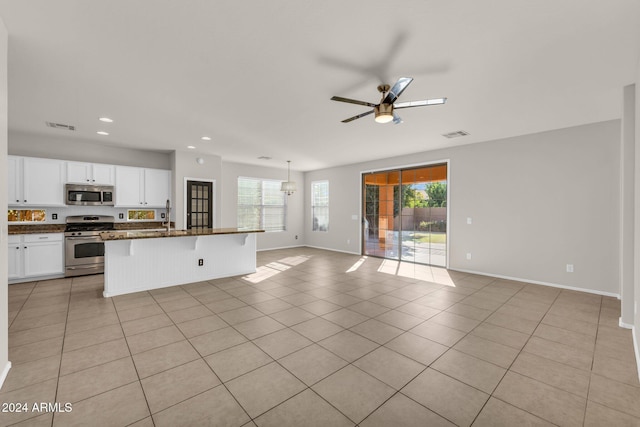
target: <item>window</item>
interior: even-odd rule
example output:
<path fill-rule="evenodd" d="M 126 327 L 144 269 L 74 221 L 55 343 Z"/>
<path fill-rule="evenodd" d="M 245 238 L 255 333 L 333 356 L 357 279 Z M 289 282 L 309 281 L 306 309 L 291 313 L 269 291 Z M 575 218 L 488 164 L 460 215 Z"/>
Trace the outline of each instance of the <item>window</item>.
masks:
<path fill-rule="evenodd" d="M 329 225 L 329 181 L 316 181 L 311 183 L 311 189 L 312 199 L 311 203 L 312 215 L 312 231 L 327 232 Z"/>
<path fill-rule="evenodd" d="M 238 228 L 263 229 L 267 232 L 280 231 L 286 231 L 286 197 L 284 192 L 280 191 L 282 181 L 259 179 L 255 178 L 239 177 L 238 180 L 238 219 L 237 217 Z"/>
<path fill-rule="evenodd" d="M 128 220 L 133 221 L 150 221 L 155 220 L 155 210 L 127 210 L 127 216 Z"/>
<path fill-rule="evenodd" d="M 8 211 L 8 222 L 46 222 L 46 211 L 41 209 L 37 210 L 25 210 L 19 209 L 15 210 L 10 208 Z"/>

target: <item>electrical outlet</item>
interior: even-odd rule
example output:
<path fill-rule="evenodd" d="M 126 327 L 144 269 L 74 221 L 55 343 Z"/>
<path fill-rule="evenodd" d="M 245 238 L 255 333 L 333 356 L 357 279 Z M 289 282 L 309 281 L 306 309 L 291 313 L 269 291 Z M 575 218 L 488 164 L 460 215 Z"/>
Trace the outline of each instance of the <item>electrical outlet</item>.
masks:
<path fill-rule="evenodd" d="M 52 216 L 52 220 L 57 220 L 58 218 L 58 217 L 57 213 L 53 213 Z"/>
<path fill-rule="evenodd" d="M 202 266 L 204 265 L 204 261 L 203 259 L 199 259 L 198 262 L 198 266 Z"/>
<path fill-rule="evenodd" d="M 471 253 L 467 253 L 466 255 L 466 259 L 469 260 L 473 259 L 472 258 L 472 254 Z"/>
<path fill-rule="evenodd" d="M 350 245 L 350 239 L 347 239 L 347 245 Z"/>
<path fill-rule="evenodd" d="M 571 273 L 575 272 L 574 271 L 574 265 L 572 264 L 566 264 L 566 272 Z"/>
<path fill-rule="evenodd" d="M 295 239 L 297 240 L 298 239 L 298 235 L 295 235 Z"/>
<path fill-rule="evenodd" d="M 161 213 L 161 219 L 165 219 L 165 213 Z"/>
<path fill-rule="evenodd" d="M 120 218 L 118 219 L 124 219 L 124 215 L 123 213 L 119 213 L 118 217 Z"/>
<path fill-rule="evenodd" d="M 467 217 L 467 224 L 470 225 L 472 224 L 472 219 L 471 217 Z"/>

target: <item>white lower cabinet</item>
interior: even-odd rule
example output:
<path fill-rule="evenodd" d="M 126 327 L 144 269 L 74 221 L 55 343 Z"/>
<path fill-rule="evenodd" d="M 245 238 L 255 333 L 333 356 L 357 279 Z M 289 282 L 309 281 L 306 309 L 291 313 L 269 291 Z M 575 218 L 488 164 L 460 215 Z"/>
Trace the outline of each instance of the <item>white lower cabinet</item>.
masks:
<path fill-rule="evenodd" d="M 13 235 L 9 237 L 9 254 L 8 258 L 9 264 L 9 280 L 23 279 L 27 278 L 43 276 L 54 276 L 64 274 L 64 237 L 63 233 L 43 233 L 41 234 L 35 234 Z"/>
<path fill-rule="evenodd" d="M 17 235 L 10 235 L 8 238 L 8 279 L 11 280 L 20 278 L 24 276 L 23 267 L 24 263 L 23 258 L 22 240 L 21 236 Z"/>

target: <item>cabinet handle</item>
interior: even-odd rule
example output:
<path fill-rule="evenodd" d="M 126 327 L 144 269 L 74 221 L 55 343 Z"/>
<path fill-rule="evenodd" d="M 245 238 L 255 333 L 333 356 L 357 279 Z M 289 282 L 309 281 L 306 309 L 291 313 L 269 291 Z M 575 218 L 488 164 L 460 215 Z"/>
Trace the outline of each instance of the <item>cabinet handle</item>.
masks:
<path fill-rule="evenodd" d="M 24 246 L 24 249 L 28 249 L 28 247 L 26 246 Z"/>
<path fill-rule="evenodd" d="M 88 182 L 91 180 L 87 179 L 85 180 Z"/>
<path fill-rule="evenodd" d="M 16 200 L 16 202 L 19 202 L 19 200 Z"/>
<path fill-rule="evenodd" d="M 20 248 L 21 247 L 16 247 L 16 250 L 19 250 Z"/>
<path fill-rule="evenodd" d="M 28 200 L 24 200 L 24 203 L 28 202 L 26 201 Z"/>

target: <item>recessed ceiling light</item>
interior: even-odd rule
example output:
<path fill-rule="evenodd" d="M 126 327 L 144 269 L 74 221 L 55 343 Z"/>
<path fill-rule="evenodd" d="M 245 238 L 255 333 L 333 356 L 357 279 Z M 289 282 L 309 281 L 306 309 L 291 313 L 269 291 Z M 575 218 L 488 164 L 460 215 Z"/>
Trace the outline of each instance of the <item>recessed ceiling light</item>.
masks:
<path fill-rule="evenodd" d="M 106 136 L 110 134 L 107 132 L 101 131 L 97 131 L 97 134 Z"/>
<path fill-rule="evenodd" d="M 211 139 L 210 137 L 206 136 L 202 136 L 201 139 L 206 141 L 210 141 Z"/>
<path fill-rule="evenodd" d="M 103 122 L 110 123 L 114 122 L 113 121 L 113 120 L 107 117 L 100 117 L 99 120 Z"/>
<path fill-rule="evenodd" d="M 197 147 L 190 145 L 186 147 L 189 149 L 194 149 Z"/>

